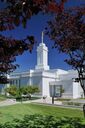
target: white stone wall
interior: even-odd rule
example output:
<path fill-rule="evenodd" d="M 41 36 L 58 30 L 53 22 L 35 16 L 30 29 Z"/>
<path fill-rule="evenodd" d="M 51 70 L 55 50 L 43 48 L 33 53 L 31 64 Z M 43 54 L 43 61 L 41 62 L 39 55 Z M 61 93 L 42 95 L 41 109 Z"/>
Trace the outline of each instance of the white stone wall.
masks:
<path fill-rule="evenodd" d="M 48 62 L 48 50 L 47 46 L 43 43 L 40 43 L 37 49 L 37 65 L 35 67 L 36 70 L 41 70 L 39 69 L 43 70 L 41 69 L 45 70 L 48 70 L 49 69 Z"/>
<path fill-rule="evenodd" d="M 73 82 L 73 98 L 83 98 L 83 91 L 80 85 L 81 84 L 77 82 Z"/>
<path fill-rule="evenodd" d="M 64 90 L 63 97 L 66 98 L 72 98 L 73 96 L 73 91 L 72 80 L 66 80 L 61 82 L 63 83 L 61 84 Z"/>
<path fill-rule="evenodd" d="M 77 82 L 73 82 L 73 98 L 79 98 L 78 89 L 79 84 Z"/>
<path fill-rule="evenodd" d="M 84 96 L 83 90 L 79 82 L 78 84 L 78 93 L 79 97 L 83 98 Z"/>
<path fill-rule="evenodd" d="M 50 72 L 45 71 L 43 72 L 42 73 L 42 93 L 43 97 L 45 95 L 48 97 L 50 97 L 50 88 L 49 84 L 51 81 L 55 81 L 55 74 L 54 73 L 50 73 Z"/>
<path fill-rule="evenodd" d="M 51 78 L 47 78 L 46 77 L 42 78 L 42 95 L 45 96 L 50 97 L 50 86 L 49 85 L 50 81 L 54 81 L 55 80 Z"/>

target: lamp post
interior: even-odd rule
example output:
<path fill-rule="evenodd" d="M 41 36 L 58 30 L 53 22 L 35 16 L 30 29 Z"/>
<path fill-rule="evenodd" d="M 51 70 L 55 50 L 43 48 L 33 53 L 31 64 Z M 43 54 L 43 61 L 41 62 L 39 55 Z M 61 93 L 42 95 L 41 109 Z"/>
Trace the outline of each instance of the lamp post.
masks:
<path fill-rule="evenodd" d="M 19 93 L 18 93 L 22 103 L 21 91 L 20 93 L 21 83 L 21 76 L 20 74 L 19 80 L 19 84 L 18 88 L 19 86 L 18 90 L 19 88 Z"/>
<path fill-rule="evenodd" d="M 19 81 L 19 89 L 20 91 L 21 83 L 21 76 L 20 74 Z"/>
<path fill-rule="evenodd" d="M 53 85 L 52 88 L 52 104 L 54 104 L 54 100 L 55 90 L 54 86 L 56 85 Z"/>

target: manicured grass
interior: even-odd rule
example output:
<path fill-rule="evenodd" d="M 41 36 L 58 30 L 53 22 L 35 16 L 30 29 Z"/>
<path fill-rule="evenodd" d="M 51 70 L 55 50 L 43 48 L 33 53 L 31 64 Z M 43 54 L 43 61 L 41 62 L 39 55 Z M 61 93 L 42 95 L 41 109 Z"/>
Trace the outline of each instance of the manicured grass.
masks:
<path fill-rule="evenodd" d="M 39 105 L 35 104 L 25 104 L 21 103 L 23 104 L 18 104 L 10 106 L 0 107 L 0 121 L 1 123 L 9 121 L 11 121 L 16 118 L 22 119 L 24 115 L 31 115 L 36 114 L 49 115 L 53 115 L 57 117 L 61 117 L 65 116 L 70 117 L 83 117 L 83 114 L 81 110 L 62 108 L 50 106 Z"/>

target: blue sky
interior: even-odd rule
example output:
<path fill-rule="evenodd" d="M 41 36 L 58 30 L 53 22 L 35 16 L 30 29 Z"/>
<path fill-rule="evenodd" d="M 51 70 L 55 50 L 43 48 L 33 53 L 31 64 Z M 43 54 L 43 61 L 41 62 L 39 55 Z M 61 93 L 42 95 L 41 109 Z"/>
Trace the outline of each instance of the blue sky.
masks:
<path fill-rule="evenodd" d="M 35 45 L 33 50 L 31 54 L 30 55 L 29 51 L 26 52 L 22 55 L 17 57 L 16 59 L 16 63 L 20 65 L 20 66 L 16 71 L 16 72 L 21 71 L 26 71 L 30 69 L 34 69 L 37 61 L 36 59 L 37 59 L 36 49 L 38 45 L 41 41 L 41 33 L 44 28 L 45 28 L 46 24 L 46 23 L 50 18 L 51 17 L 47 15 L 43 15 L 39 14 L 39 15 L 32 17 L 31 20 L 28 21 L 26 29 L 22 28 L 22 26 L 20 26 L 14 30 L 12 31 L 6 31 L 2 33 L 7 36 L 12 36 L 18 39 L 22 39 L 26 37 L 26 35 L 34 35 L 38 43 L 36 44 Z M 44 42 L 47 46 L 49 50 L 49 54 L 48 57 L 49 61 L 48 61 L 50 68 L 59 68 L 67 70 L 71 68 L 71 67 L 67 65 L 64 61 L 64 60 L 66 57 L 67 56 L 63 54 L 59 54 L 57 50 L 58 49 L 52 49 L 53 42 L 51 41 L 50 40 L 48 37 L 44 36 Z M 72 6 L 80 6 L 80 4 L 84 3 L 85 5 L 85 0 L 69 0 L 69 1 L 66 5 L 67 7 Z"/>

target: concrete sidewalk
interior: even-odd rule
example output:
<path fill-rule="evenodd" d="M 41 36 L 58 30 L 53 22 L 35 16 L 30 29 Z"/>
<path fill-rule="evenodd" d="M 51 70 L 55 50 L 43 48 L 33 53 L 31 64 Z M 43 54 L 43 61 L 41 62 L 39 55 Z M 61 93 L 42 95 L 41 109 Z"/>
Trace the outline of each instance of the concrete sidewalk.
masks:
<path fill-rule="evenodd" d="M 34 103 L 34 104 L 39 104 L 39 105 L 46 105 L 46 106 L 55 106 L 55 107 L 61 107 L 61 108 L 71 108 L 71 109 L 79 109 L 82 110 L 82 107 L 79 106 L 63 105 L 61 101 L 54 101 L 54 104 L 52 104 L 52 98 L 46 98 L 46 99 L 41 98 L 41 99 L 37 99 L 37 100 L 28 100 L 28 101 L 16 102 L 16 100 L 15 99 L 7 99 L 7 100 L 0 102 L 0 106 L 8 106 L 8 105 L 21 104 L 21 103 Z M 79 100 L 76 100 L 76 101 L 79 101 Z M 74 100 L 75 101 L 75 100 Z M 83 102 L 84 102 L 84 101 Z"/>
<path fill-rule="evenodd" d="M 48 98 L 44 99 L 40 98 L 42 99 L 32 100 L 34 101 L 30 100 L 32 101 L 25 101 L 22 103 L 30 103 L 42 105 L 49 106 L 53 106 L 57 107 L 64 108 L 76 109 L 83 110 L 82 106 L 78 106 L 66 105 L 63 104 L 62 101 L 54 101 L 54 104 L 52 104 L 52 98 Z"/>
<path fill-rule="evenodd" d="M 52 98 L 48 98 L 44 99 L 43 98 L 36 100 L 30 102 L 42 103 L 47 104 L 52 104 Z M 54 101 L 54 104 L 57 105 L 62 105 L 62 102 L 60 101 Z"/>
<path fill-rule="evenodd" d="M 47 98 L 45 99 L 41 98 L 41 99 L 34 100 L 22 101 L 23 104 L 24 103 L 37 103 L 48 104 L 52 104 L 52 99 L 51 98 Z M 5 106 L 12 105 L 20 103 L 22 102 L 17 102 L 15 99 L 8 99 L 4 101 L 2 101 L 0 102 L 0 106 Z M 62 102 L 60 101 L 55 101 L 54 103 L 57 105 L 62 105 Z"/>
<path fill-rule="evenodd" d="M 5 106 L 17 104 L 16 100 L 14 99 L 8 99 L 4 101 L 2 101 L 0 102 L 0 106 Z"/>

